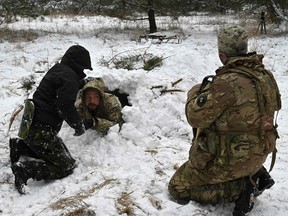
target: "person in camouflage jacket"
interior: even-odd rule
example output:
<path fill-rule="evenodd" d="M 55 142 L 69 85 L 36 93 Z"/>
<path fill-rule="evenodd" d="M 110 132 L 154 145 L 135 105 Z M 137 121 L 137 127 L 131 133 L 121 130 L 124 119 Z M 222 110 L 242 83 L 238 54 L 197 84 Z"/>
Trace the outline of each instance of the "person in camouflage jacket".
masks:
<path fill-rule="evenodd" d="M 251 193 L 257 191 L 257 195 L 273 185 L 274 181 L 263 166 L 268 154 L 275 151 L 276 140 L 278 136 L 274 122 L 274 113 L 282 108 L 278 87 L 272 73 L 265 68 L 262 62 L 263 56 L 255 53 L 247 53 L 248 38 L 245 30 L 238 26 L 232 26 L 220 29 L 218 40 L 219 57 L 224 66 L 216 70 L 216 75 L 205 77 L 202 83 L 196 85 L 189 91 L 185 109 L 188 122 L 193 128 L 193 138 L 188 160 L 174 174 L 169 182 L 168 189 L 172 197 L 180 203 L 192 200 L 202 203 L 236 202 L 233 215 L 242 215 L 251 210 L 251 202 L 244 209 L 238 206 L 243 204 L 243 196 L 250 197 Z M 247 189 L 249 184 L 249 194 Z"/>
<path fill-rule="evenodd" d="M 76 105 L 78 111 L 82 120 L 83 120 L 86 130 L 90 128 L 99 132 L 105 135 L 111 127 L 117 124 L 122 125 L 123 122 L 121 110 L 123 109 L 119 100 L 115 95 L 105 92 L 105 86 L 104 82 L 102 78 L 96 78 L 86 83 L 81 91 L 81 95 L 79 100 L 77 100 Z"/>
<path fill-rule="evenodd" d="M 75 166 L 75 161 L 61 138 L 57 135 L 61 128 L 63 121 L 66 121 L 69 126 L 75 130 L 74 136 L 80 136 L 85 132 L 83 123 L 78 113 L 74 104 L 82 81 L 85 76 L 84 69 L 92 70 L 90 55 L 88 51 L 83 47 L 79 45 L 74 45 L 69 48 L 63 56 L 60 63 L 56 63 L 45 75 L 41 81 L 34 94 L 32 99 L 26 101 L 20 129 L 18 134 L 19 138 L 12 138 L 9 140 L 11 165 L 12 171 L 15 177 L 15 185 L 19 193 L 24 194 L 27 180 L 31 178 L 35 180 L 47 180 L 60 179 L 72 173 Z M 28 156 L 39 160 L 31 160 L 19 161 L 21 156 Z"/>

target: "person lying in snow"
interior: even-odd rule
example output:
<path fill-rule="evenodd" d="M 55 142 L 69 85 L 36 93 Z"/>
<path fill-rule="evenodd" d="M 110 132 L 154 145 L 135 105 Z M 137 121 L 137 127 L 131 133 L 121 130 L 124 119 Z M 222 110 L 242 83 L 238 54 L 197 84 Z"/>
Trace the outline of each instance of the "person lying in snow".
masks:
<path fill-rule="evenodd" d="M 111 127 L 117 124 L 121 127 L 123 123 L 122 115 L 121 110 L 122 112 L 122 106 L 117 96 L 110 93 L 104 92 L 107 91 L 104 82 L 103 78 L 95 78 L 90 81 L 86 83 L 80 93 L 80 99 L 77 100 L 75 105 L 85 126 L 85 130 L 91 129 L 95 130 L 105 135 Z"/>

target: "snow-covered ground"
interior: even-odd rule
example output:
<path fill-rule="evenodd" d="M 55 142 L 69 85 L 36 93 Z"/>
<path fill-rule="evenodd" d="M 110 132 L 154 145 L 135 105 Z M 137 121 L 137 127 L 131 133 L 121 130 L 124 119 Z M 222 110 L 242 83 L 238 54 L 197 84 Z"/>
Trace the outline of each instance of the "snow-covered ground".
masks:
<path fill-rule="evenodd" d="M 147 25 L 146 21 L 136 22 L 125 22 L 105 17 L 46 17 L 33 20 L 24 19 L 7 26 L 12 29 L 47 32 L 42 36 L 30 41 L 10 41 L 2 40 L 0 44 L 0 196 L 0 215 L 28 215 L 49 215 L 64 215 L 79 209 L 89 209 L 95 212 L 97 216 L 132 215 L 192 215 L 227 216 L 231 214 L 235 204 L 221 204 L 214 206 L 208 205 L 204 206 L 191 201 L 188 205 L 182 206 L 170 201 L 167 189 L 167 185 L 176 168 L 187 160 L 192 136 L 192 131 L 186 120 L 184 109 L 187 91 L 197 83 L 201 82 L 204 76 L 212 74 L 221 64 L 218 58 L 216 33 L 220 25 L 229 22 L 242 23 L 238 20 L 225 17 L 182 17 L 177 21 L 162 17 L 158 19 L 158 27 L 174 29 L 173 34 L 179 34 L 183 41 L 179 44 L 172 40 L 166 43 L 158 44 L 150 40 L 139 43 L 133 40 L 143 33 Z M 28 194 L 20 195 L 14 187 L 14 177 L 10 168 L 8 139 L 17 135 L 22 112 L 16 118 L 8 134 L 8 126 L 12 114 L 24 101 L 25 93 L 20 87 L 22 78 L 34 74 L 37 85 L 44 74 L 38 71 L 47 71 L 64 53 L 70 46 L 80 44 L 89 50 L 92 60 L 93 72 L 87 71 L 87 76 L 102 76 L 110 90 L 118 88 L 129 94 L 129 100 L 132 106 L 123 107 L 123 115 L 126 122 L 119 133 L 117 126 L 113 127 L 105 137 L 93 131 L 88 131 L 80 137 L 73 137 L 74 131 L 65 123 L 60 133 L 71 153 L 77 161 L 77 167 L 73 174 L 63 179 L 49 182 L 28 180 Z M 249 50 L 265 54 L 264 62 L 267 68 L 273 71 L 281 91 L 283 106 L 278 116 L 279 133 L 281 138 L 278 142 L 278 152 L 275 166 L 271 174 L 277 183 L 255 200 L 255 206 L 250 215 L 257 216 L 288 215 L 288 196 L 286 192 L 288 188 L 287 172 L 288 162 L 288 153 L 286 143 L 288 136 L 288 94 L 287 81 L 288 71 L 287 66 L 288 40 L 287 35 L 272 37 L 268 35 L 250 38 Z M 156 55 L 166 57 L 162 66 L 148 72 L 141 69 L 128 71 L 123 69 L 106 68 L 98 63 L 102 58 L 109 60 L 119 52 L 130 53 L 152 53 Z M 179 92 L 160 94 L 164 88 L 184 90 Z M 264 165 L 270 166 L 271 156 Z M 179 84 L 171 85 L 181 78 Z M 249 30 L 253 29 L 249 24 Z"/>

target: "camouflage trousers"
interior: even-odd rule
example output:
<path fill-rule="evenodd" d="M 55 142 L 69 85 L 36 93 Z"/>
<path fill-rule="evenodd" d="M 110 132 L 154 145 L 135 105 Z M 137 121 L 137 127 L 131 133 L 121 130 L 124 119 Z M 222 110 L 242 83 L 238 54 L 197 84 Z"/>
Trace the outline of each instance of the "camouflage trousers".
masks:
<path fill-rule="evenodd" d="M 222 202 L 232 202 L 236 200 L 245 187 L 245 178 L 241 178 L 224 182 L 212 184 L 208 184 L 210 179 L 200 179 L 196 168 L 192 167 L 189 161 L 187 161 L 178 169 L 172 177 L 169 183 L 168 188 L 169 192 L 173 198 L 177 199 L 186 200 L 192 200 L 200 203 L 207 204 L 214 204 Z"/>
<path fill-rule="evenodd" d="M 57 136 L 59 129 L 51 126 L 37 123 L 33 123 L 31 127 L 28 134 L 27 138 L 21 144 L 19 147 L 22 156 L 27 156 L 37 159 L 35 160 L 28 160 L 21 162 L 25 168 L 28 173 L 30 177 L 36 180 L 47 180 L 60 179 L 72 173 L 75 166 L 75 162 L 61 138 Z"/>

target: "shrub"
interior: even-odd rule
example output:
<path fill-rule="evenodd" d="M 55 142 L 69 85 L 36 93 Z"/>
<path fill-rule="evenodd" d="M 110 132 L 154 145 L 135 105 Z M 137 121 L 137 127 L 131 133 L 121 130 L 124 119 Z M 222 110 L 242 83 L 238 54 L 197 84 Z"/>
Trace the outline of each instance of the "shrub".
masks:
<path fill-rule="evenodd" d="M 118 54 L 114 56 L 109 60 L 105 60 L 104 57 L 99 61 L 99 64 L 106 67 L 111 68 L 132 70 L 143 69 L 147 71 L 153 70 L 156 67 L 160 67 L 163 63 L 163 59 L 165 59 L 161 56 L 157 56 L 151 53 L 144 52 L 144 54 L 138 53 L 134 51 L 133 52 L 129 51 L 125 52 L 123 52 Z"/>

